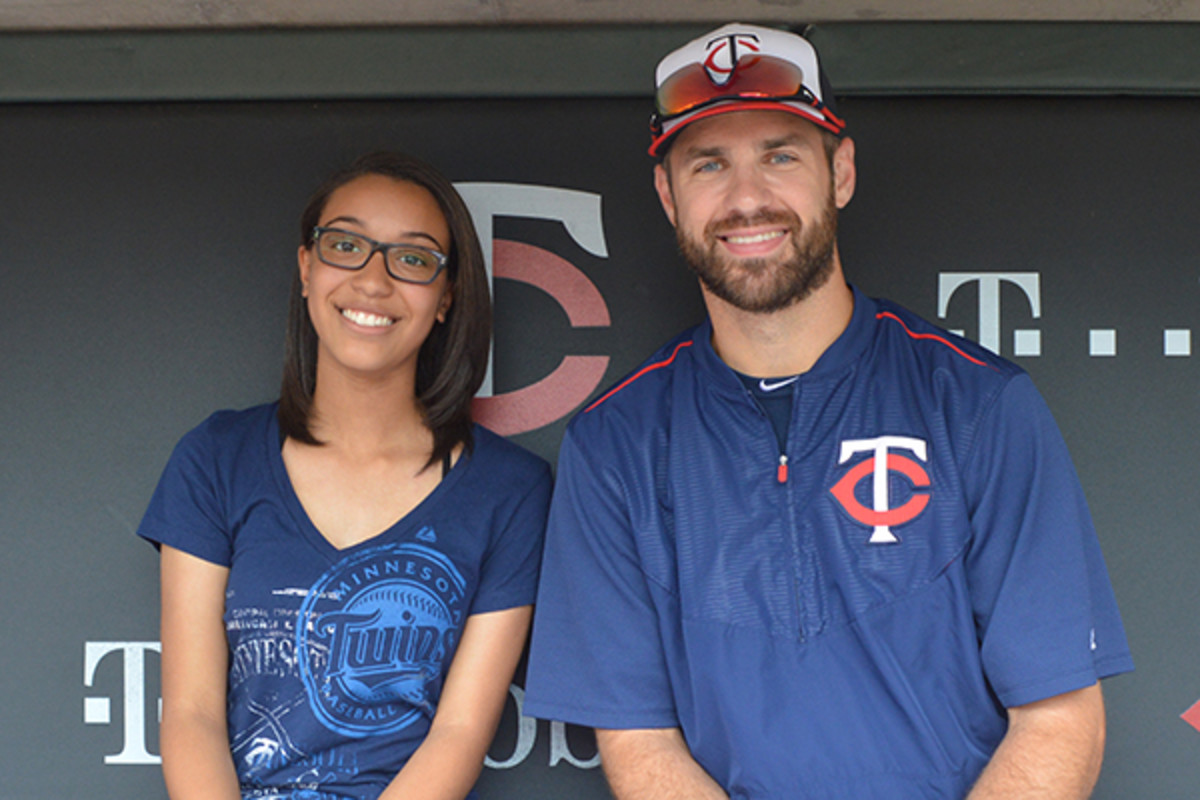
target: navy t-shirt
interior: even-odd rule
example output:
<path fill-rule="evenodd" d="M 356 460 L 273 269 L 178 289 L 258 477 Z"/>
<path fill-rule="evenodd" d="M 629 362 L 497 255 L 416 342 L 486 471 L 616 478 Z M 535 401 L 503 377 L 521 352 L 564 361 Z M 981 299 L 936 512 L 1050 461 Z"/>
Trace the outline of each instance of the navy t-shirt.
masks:
<path fill-rule="evenodd" d="M 183 438 L 170 458 L 137 534 L 153 542 L 165 544 L 229 569 L 224 620 L 229 644 L 228 723 L 233 756 L 244 798 L 376 798 L 424 739 L 437 707 L 443 681 L 468 616 L 533 603 L 551 478 L 545 461 L 476 426 L 474 451 L 464 455 L 423 502 L 392 527 L 357 545 L 339 551 L 312 524 L 292 488 L 283 464 L 275 404 L 234 412 L 218 412 Z"/>

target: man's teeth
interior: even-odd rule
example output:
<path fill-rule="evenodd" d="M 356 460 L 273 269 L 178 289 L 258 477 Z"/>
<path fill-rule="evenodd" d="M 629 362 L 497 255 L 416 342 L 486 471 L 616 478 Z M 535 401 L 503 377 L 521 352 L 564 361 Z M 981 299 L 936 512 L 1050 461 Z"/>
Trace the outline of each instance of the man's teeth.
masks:
<path fill-rule="evenodd" d="M 750 235 L 728 235 L 725 237 L 728 242 L 735 244 L 754 244 L 763 242 L 778 238 L 784 235 L 784 231 L 773 231 Z"/>
<path fill-rule="evenodd" d="M 385 327 L 393 324 L 394 320 L 388 317 L 350 309 L 346 309 L 342 311 L 342 315 L 351 321 L 357 324 L 368 327 Z"/>

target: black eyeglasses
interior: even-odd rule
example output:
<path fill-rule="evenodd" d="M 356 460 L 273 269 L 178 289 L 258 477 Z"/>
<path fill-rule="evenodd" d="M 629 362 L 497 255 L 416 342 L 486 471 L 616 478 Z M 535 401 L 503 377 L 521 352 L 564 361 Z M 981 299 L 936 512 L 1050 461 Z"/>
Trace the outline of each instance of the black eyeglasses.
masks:
<path fill-rule="evenodd" d="M 387 272 L 392 278 L 404 282 L 418 284 L 431 284 L 446 266 L 448 256 L 435 250 L 418 245 L 405 243 L 382 243 L 360 234 L 336 228 L 318 226 L 313 229 L 312 239 L 318 258 L 325 264 L 347 270 L 362 269 L 376 252 L 383 252 Z"/>

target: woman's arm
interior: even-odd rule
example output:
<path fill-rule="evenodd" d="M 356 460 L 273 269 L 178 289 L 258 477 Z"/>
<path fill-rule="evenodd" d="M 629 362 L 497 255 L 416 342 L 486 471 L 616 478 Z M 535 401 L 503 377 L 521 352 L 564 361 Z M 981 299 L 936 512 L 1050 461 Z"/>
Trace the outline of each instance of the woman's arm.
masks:
<path fill-rule="evenodd" d="M 494 612 L 470 615 L 464 628 L 461 641 L 448 672 L 435 716 L 426 739 L 381 796 L 379 800 L 462 800 L 475 784 L 502 714 L 512 677 L 524 647 L 532 613 L 531 605 Z"/>
<path fill-rule="evenodd" d="M 226 724 L 226 705 L 228 652 L 223 617 L 228 570 L 163 544 L 161 551 L 162 720 L 160 734 L 164 775 L 171 800 L 240 800 L 241 795 L 232 759 Z"/>

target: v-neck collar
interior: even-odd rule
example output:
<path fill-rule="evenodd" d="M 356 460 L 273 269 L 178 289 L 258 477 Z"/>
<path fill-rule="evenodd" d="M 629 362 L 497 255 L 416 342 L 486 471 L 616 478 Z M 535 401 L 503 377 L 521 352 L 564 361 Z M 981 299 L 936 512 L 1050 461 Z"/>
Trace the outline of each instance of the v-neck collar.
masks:
<path fill-rule="evenodd" d="M 433 517 L 433 511 L 441 502 L 441 498 L 471 469 L 472 457 L 465 449 L 449 471 L 432 491 L 404 516 L 376 534 L 345 548 L 337 548 L 313 523 L 295 491 L 282 456 L 282 440 L 276 414 L 271 414 L 266 438 L 267 458 L 277 492 L 303 539 L 333 562 L 359 551 L 390 541 L 400 542 L 409 540 L 420 541 L 418 534 Z"/>

